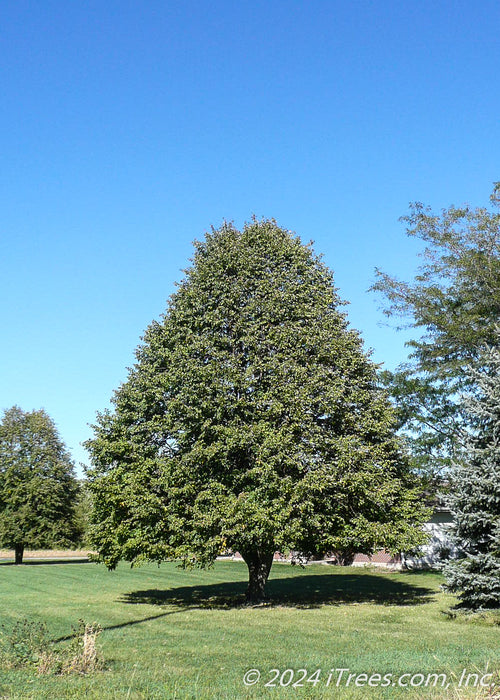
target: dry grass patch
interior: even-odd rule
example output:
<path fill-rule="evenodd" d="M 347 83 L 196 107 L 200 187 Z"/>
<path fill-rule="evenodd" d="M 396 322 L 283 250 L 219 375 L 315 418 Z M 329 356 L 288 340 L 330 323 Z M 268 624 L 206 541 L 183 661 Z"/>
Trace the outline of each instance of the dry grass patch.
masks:
<path fill-rule="evenodd" d="M 45 549 L 43 550 L 25 550 L 23 558 L 23 561 L 33 559 L 46 559 L 69 558 L 84 558 L 88 557 L 89 551 L 88 549 L 67 550 L 57 549 Z M 0 559 L 14 560 L 15 557 L 14 550 L 4 550 L 0 549 Z"/>

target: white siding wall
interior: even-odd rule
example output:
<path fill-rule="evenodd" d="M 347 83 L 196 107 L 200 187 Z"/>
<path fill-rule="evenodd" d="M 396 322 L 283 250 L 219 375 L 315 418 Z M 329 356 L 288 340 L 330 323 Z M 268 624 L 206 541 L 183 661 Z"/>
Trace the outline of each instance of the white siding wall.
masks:
<path fill-rule="evenodd" d="M 402 563 L 404 568 L 423 568 L 434 567 L 442 561 L 444 552 L 454 551 L 449 540 L 448 534 L 448 530 L 453 521 L 452 515 L 448 510 L 436 510 L 429 522 L 424 525 L 424 529 L 430 533 L 430 539 L 427 545 L 422 546 L 423 556 L 419 557 L 414 557 L 402 554 Z"/>

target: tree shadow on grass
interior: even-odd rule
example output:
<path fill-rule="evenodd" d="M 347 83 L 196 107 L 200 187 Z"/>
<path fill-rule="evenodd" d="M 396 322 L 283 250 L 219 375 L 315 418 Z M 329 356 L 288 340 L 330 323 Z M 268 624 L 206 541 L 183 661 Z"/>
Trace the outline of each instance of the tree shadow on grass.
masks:
<path fill-rule="evenodd" d="M 372 603 L 378 605 L 408 606 L 425 604 L 432 600 L 437 590 L 427 587 L 414 585 L 385 576 L 362 573 L 340 573 L 332 572 L 327 574 L 312 574 L 274 578 L 268 581 L 266 590 L 270 599 L 263 605 L 297 608 L 314 608 L 323 605 L 334 605 L 364 603 Z M 112 630 L 138 625 L 143 623 L 179 613 L 181 609 L 230 609 L 246 607 L 245 594 L 247 584 L 244 580 L 211 584 L 180 587 L 165 590 L 155 589 L 134 591 L 125 594 L 119 599 L 121 603 L 163 606 L 171 606 L 171 609 L 142 618 L 102 627 L 104 630 Z M 68 641 L 72 636 L 64 636 L 54 641 Z"/>
<path fill-rule="evenodd" d="M 114 630 L 137 625 L 178 613 L 178 610 L 171 610 L 135 620 L 128 620 L 125 622 L 108 625 L 101 628 L 104 631 Z M 74 634 L 64 635 L 53 640 L 53 643 L 61 643 L 75 638 Z"/>
<path fill-rule="evenodd" d="M 24 561 L 20 564 L 17 564 L 13 561 L 0 561 L 0 566 L 15 566 L 22 567 L 27 566 L 71 564 L 82 564 L 93 563 L 88 558 L 82 557 L 67 557 L 69 558 L 53 559 L 29 559 Z"/>
<path fill-rule="evenodd" d="M 326 604 L 333 605 L 369 602 L 379 605 L 392 605 L 405 606 L 423 604 L 431 601 L 436 590 L 422 586 L 416 586 L 389 577 L 366 574 L 346 573 L 338 574 L 332 573 L 323 575 L 303 575 L 272 579 L 267 582 L 266 591 L 269 598 L 266 605 L 306 608 L 316 607 Z M 188 608 L 233 608 L 245 605 L 246 582 L 237 581 L 197 586 L 179 587 L 165 590 L 153 589 L 129 592 L 122 597 L 121 602 L 134 604 L 172 605 Z"/>

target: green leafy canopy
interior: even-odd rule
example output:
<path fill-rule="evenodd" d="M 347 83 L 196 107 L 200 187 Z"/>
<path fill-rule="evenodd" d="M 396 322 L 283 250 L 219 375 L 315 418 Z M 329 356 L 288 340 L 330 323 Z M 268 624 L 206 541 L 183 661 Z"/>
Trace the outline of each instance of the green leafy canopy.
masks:
<path fill-rule="evenodd" d="M 113 568 L 121 558 L 131 561 L 180 559 L 186 564 L 208 565 L 227 547 L 247 554 L 290 550 L 309 555 L 332 550 L 370 552 L 382 546 L 394 551 L 415 546 L 423 539 L 418 526 L 425 517 L 417 485 L 395 434 L 395 417 L 387 398 L 378 386 L 376 368 L 364 351 L 359 334 L 349 327 L 330 271 L 310 247 L 271 220 L 252 221 L 240 231 L 228 222 L 195 244 L 194 258 L 162 318 L 148 327 L 126 382 L 114 393 L 114 409 L 98 415 L 93 438 L 86 443 L 94 466 L 87 472 L 94 501 L 92 538 L 102 561 Z"/>
<path fill-rule="evenodd" d="M 16 406 L 6 411 L 0 425 L 0 546 L 19 549 L 22 554 L 23 547 L 40 548 L 55 546 L 67 546 L 76 540 L 79 534 L 74 518 L 75 501 L 78 493 L 78 486 L 70 456 L 59 436 L 53 421 L 44 410 L 25 412 Z"/>
<path fill-rule="evenodd" d="M 446 470 L 462 449 L 461 430 L 472 417 L 465 411 L 461 393 L 475 386 L 475 380 L 468 369 L 480 367 L 483 349 L 487 346 L 494 347 L 498 342 L 494 328 L 500 316 L 500 183 L 495 183 L 490 199 L 491 207 L 452 206 L 437 215 L 420 203 L 411 204 L 409 215 L 402 218 L 407 226 L 407 235 L 423 242 L 422 262 L 413 281 L 406 283 L 377 269 L 377 280 L 372 289 L 384 294 L 387 304 L 384 311 L 388 317 L 402 319 L 402 324 L 414 328 L 417 335 L 408 344 L 411 352 L 408 361 L 394 373 L 385 372 L 382 377 L 385 386 L 390 389 L 399 410 L 399 415 L 417 464 L 432 475 Z"/>

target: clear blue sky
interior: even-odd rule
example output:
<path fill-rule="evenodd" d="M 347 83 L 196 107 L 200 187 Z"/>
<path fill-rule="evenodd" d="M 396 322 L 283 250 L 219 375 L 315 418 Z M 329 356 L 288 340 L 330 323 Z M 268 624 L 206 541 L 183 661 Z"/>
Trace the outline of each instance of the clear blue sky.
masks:
<path fill-rule="evenodd" d="M 161 314 L 191 254 L 193 240 L 226 217 L 240 226 L 253 215 L 271 217 L 310 241 L 334 272 L 352 324 L 361 331 L 376 360 L 393 367 L 406 356 L 402 336 L 381 326 L 380 301 L 367 292 L 377 266 L 405 278 L 416 268 L 415 244 L 407 239 L 398 218 L 407 212 L 409 201 L 420 200 L 438 209 L 456 203 L 487 204 L 493 181 L 500 179 L 500 5 L 492 0 L 388 1 L 293 0 L 184 2 L 140 0 L 132 1 L 3 0 L 0 6 L 0 137 L 2 166 L 0 174 L 0 282 L 1 288 L 0 407 L 46 408 L 78 463 L 87 459 L 79 443 L 88 437 L 95 412 L 106 407 L 114 389 L 124 380 L 143 330 Z"/>

